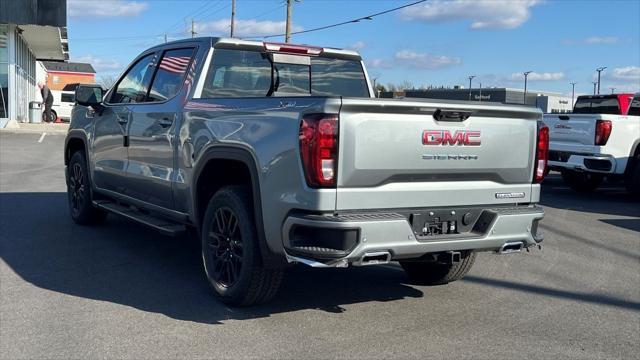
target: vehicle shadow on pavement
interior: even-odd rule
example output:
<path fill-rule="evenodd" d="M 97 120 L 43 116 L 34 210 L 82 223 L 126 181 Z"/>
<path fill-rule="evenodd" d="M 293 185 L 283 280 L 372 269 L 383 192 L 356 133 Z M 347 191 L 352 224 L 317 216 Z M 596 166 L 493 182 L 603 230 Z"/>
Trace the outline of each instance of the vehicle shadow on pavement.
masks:
<path fill-rule="evenodd" d="M 541 192 L 541 205 L 554 208 L 610 215 L 640 217 L 640 200 L 632 198 L 621 185 L 604 183 L 601 187 L 590 193 L 579 193 L 571 189 L 565 185 L 559 176 L 551 175 L 543 181 Z"/>
<path fill-rule="evenodd" d="M 226 307 L 216 300 L 208 286 L 202 268 L 198 240 L 189 237 L 169 238 L 112 214 L 103 225 L 92 227 L 76 226 L 68 215 L 66 193 L 0 193 L 0 257 L 19 276 L 35 286 L 68 295 L 120 304 L 182 320 L 213 324 L 232 319 L 238 320 L 265 317 L 278 313 L 309 309 L 338 313 L 345 312 L 344 304 L 376 301 L 383 302 L 423 296 L 423 292 L 408 285 L 404 273 L 380 267 L 339 269 L 317 269 L 294 267 L 288 270 L 281 291 L 271 303 L 250 308 L 235 309 Z M 11 291 L 9 286 L 2 291 Z"/>
<path fill-rule="evenodd" d="M 484 285 L 492 287 L 522 291 L 534 294 L 576 301 L 616 307 L 637 311 L 640 311 L 640 303 L 617 298 L 605 295 L 606 294 L 584 293 L 550 288 L 537 285 L 527 284 L 523 284 L 505 280 L 493 279 L 469 275 L 462 280 L 466 282 Z"/>

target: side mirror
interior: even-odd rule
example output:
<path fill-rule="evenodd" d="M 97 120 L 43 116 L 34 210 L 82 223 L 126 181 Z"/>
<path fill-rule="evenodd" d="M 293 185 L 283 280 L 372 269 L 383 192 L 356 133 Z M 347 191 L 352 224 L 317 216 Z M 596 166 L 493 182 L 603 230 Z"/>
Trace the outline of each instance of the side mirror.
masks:
<path fill-rule="evenodd" d="M 94 107 L 98 106 L 102 103 L 103 99 L 103 90 L 101 86 L 96 84 L 82 84 L 77 87 L 75 93 L 75 97 L 77 104 L 85 106 L 89 106 Z"/>

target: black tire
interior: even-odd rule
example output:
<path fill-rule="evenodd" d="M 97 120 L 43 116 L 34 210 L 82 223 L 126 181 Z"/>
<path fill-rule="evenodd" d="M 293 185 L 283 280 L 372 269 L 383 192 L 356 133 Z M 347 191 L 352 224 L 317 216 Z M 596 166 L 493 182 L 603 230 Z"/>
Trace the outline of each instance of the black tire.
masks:
<path fill-rule="evenodd" d="M 604 176 L 600 174 L 591 173 L 587 172 L 578 172 L 570 170 L 563 170 L 561 173 L 562 178 L 565 183 L 566 184 L 575 191 L 580 192 L 590 192 L 595 190 L 603 182 Z"/>
<path fill-rule="evenodd" d="M 461 261 L 453 264 L 449 264 L 433 261 L 400 261 L 400 264 L 410 279 L 418 283 L 428 285 L 440 285 L 445 284 L 462 279 L 470 270 L 475 261 L 477 254 L 471 251 L 461 252 Z"/>
<path fill-rule="evenodd" d="M 94 225 L 103 222 L 107 215 L 107 213 L 94 207 L 92 203 L 92 195 L 90 179 L 84 152 L 80 151 L 76 151 L 72 155 L 66 170 L 67 174 L 66 178 L 67 184 L 67 190 L 69 206 L 71 217 L 76 224 L 83 225 Z"/>
<path fill-rule="evenodd" d="M 219 299 L 226 304 L 233 306 L 247 306 L 267 302 L 275 296 L 283 278 L 283 269 L 268 269 L 263 266 L 256 231 L 250 192 L 248 188 L 240 186 L 227 186 L 216 192 L 209 202 L 203 221 L 201 235 L 203 264 L 208 281 Z"/>
<path fill-rule="evenodd" d="M 628 192 L 635 197 L 640 198 L 640 155 L 639 155 L 629 160 L 635 162 L 629 165 L 631 166 L 628 171 L 625 175 L 624 184 L 625 182 L 625 187 Z"/>
<path fill-rule="evenodd" d="M 51 116 L 48 120 L 44 111 L 42 113 L 42 119 L 44 122 L 53 123 L 56 121 L 57 117 L 57 113 L 53 110 L 51 110 Z"/>

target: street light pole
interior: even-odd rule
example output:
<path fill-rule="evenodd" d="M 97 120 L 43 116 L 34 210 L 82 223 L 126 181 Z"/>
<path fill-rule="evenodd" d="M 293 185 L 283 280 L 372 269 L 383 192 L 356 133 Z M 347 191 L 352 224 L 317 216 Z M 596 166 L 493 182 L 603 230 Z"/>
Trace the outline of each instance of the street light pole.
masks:
<path fill-rule="evenodd" d="M 597 93 L 599 96 L 600 92 L 601 76 L 601 72 L 605 70 L 608 67 L 600 67 L 596 69 L 596 70 L 598 74 L 597 81 Z"/>
<path fill-rule="evenodd" d="M 612 87 L 610 88 L 611 90 L 611 94 L 614 94 L 614 92 L 616 88 Z"/>
<path fill-rule="evenodd" d="M 572 85 L 572 107 L 574 103 L 575 91 L 575 85 L 578 83 L 574 82 L 569 83 Z"/>
<path fill-rule="evenodd" d="M 526 105 L 527 87 L 527 79 L 529 74 L 533 72 L 531 71 L 527 71 L 523 73 L 525 78 L 524 87 L 524 99 L 523 104 Z"/>
<path fill-rule="evenodd" d="M 593 93 L 595 96 L 596 94 L 596 87 L 598 83 L 599 82 L 592 82 L 593 86 L 594 86 Z"/>
<path fill-rule="evenodd" d="M 472 83 L 472 78 L 473 80 L 476 76 L 474 75 L 472 75 L 468 77 L 469 81 L 469 101 L 471 101 L 472 95 L 472 89 L 471 91 Z"/>

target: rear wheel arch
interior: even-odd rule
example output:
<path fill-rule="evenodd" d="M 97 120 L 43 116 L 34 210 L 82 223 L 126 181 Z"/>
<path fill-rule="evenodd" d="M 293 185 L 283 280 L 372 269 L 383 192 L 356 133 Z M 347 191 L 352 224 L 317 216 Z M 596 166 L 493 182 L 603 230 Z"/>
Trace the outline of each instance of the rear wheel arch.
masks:
<path fill-rule="evenodd" d="M 250 150 L 241 146 L 214 146 L 204 152 L 195 167 L 193 179 L 191 186 L 192 197 L 193 221 L 199 229 L 203 222 L 203 217 L 210 199 L 221 187 L 232 185 L 241 185 L 248 186 L 251 190 L 251 197 L 256 231 L 258 236 L 261 253 L 265 266 L 281 266 L 281 260 L 269 250 L 267 246 L 263 222 L 260 183 L 257 159 Z"/>

